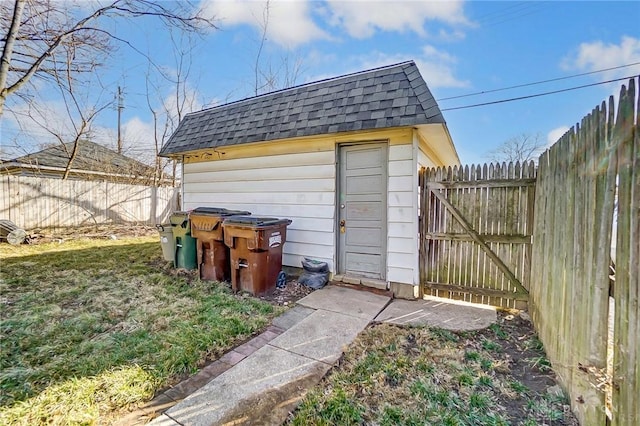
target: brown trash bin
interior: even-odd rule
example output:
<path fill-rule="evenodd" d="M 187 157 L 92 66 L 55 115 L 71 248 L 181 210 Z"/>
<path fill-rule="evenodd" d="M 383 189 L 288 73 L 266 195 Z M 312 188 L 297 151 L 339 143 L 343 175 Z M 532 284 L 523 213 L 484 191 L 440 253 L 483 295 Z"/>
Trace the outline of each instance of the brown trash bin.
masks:
<path fill-rule="evenodd" d="M 286 228 L 292 221 L 287 219 L 283 219 L 247 216 L 234 216 L 226 218 L 223 223 L 225 244 L 230 248 L 232 287 L 234 291 L 246 291 L 256 296 L 267 294 L 274 290 L 282 268 L 282 249 L 286 239 Z"/>
<path fill-rule="evenodd" d="M 204 207 L 198 207 L 190 213 L 191 227 L 191 233 L 192 237 L 196 238 L 196 253 L 197 265 L 200 278 L 204 280 L 223 281 L 230 281 L 231 277 L 229 263 L 229 249 L 224 243 L 224 237 L 222 223 L 226 217 L 234 215 L 249 215 L 252 213 L 245 211 L 229 210 L 224 208 Z"/>

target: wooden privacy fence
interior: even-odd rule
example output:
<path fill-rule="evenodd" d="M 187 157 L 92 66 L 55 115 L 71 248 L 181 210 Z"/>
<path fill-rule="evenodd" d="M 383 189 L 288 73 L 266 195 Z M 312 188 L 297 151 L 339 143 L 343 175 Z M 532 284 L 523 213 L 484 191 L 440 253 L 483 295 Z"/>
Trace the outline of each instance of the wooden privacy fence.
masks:
<path fill-rule="evenodd" d="M 458 167 L 422 169 L 419 174 L 420 196 L 420 274 L 423 292 L 432 295 L 508 307 L 525 308 L 528 297 L 536 168 L 531 162 L 526 164 L 510 163 Z"/>
<path fill-rule="evenodd" d="M 611 390 L 611 425 L 640 425 L 640 366 L 638 337 L 640 317 L 638 308 L 640 264 L 640 148 L 637 116 L 640 106 L 634 101 L 637 81 L 630 80 L 628 87 L 622 86 L 616 117 L 613 97 L 595 109 L 540 157 L 536 198 L 530 303 L 533 322 L 561 383 L 570 396 L 572 408 L 583 425 L 606 425 L 605 405 L 607 390 Z M 608 345 L 610 280 L 609 275 L 612 234 L 614 225 L 617 230 L 615 282 L 611 293 L 614 299 L 613 339 Z M 613 351 L 612 371 L 607 369 L 607 350 Z M 617 224 L 614 220 L 617 187 Z"/>
<path fill-rule="evenodd" d="M 152 225 L 167 222 L 170 214 L 177 206 L 178 187 L 157 187 L 116 183 L 104 181 L 66 180 L 52 178 L 13 176 L 0 176 L 0 219 L 7 219 L 24 229 L 110 224 L 124 224 L 131 223 Z"/>

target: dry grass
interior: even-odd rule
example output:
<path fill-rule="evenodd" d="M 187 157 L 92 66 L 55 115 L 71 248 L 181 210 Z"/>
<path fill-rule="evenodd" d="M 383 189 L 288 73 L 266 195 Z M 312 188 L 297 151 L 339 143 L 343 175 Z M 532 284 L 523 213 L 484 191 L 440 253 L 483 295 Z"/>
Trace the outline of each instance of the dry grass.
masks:
<path fill-rule="evenodd" d="M 0 354 L 0 424 L 82 424 L 105 423 L 119 412 L 147 401 L 160 389 L 194 372 L 208 359 L 216 358 L 235 344 L 262 329 L 278 311 L 271 305 L 254 299 L 234 296 L 225 285 L 194 280 L 192 274 L 175 273 L 162 258 L 156 236 L 118 240 L 88 239 L 19 247 L 0 245 L 0 301 L 2 313 L 0 328 L 1 349 Z"/>
<path fill-rule="evenodd" d="M 514 360 L 515 353 L 509 333 L 505 333 L 500 326 L 478 333 L 454 333 L 439 329 L 425 328 L 403 328 L 386 324 L 380 324 L 366 329 L 347 350 L 338 366 L 315 388 L 308 393 L 299 408 L 289 420 L 289 424 L 298 425 L 520 425 L 554 425 L 575 424 L 570 414 L 566 416 L 568 408 L 564 397 L 553 395 L 529 382 L 525 384 L 518 380 L 523 373 L 530 376 L 543 375 L 545 386 L 554 381 L 547 381 L 550 372 L 541 366 L 531 366 L 529 359 L 545 355 L 529 345 L 521 348 L 522 359 Z"/>

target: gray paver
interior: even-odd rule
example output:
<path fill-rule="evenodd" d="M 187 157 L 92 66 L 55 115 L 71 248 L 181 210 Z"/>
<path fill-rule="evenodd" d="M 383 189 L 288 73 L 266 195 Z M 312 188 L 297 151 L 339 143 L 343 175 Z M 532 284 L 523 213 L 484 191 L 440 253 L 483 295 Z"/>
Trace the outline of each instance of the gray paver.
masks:
<path fill-rule="evenodd" d="M 318 310 L 284 333 L 273 340 L 269 344 L 276 347 L 323 362 L 333 363 L 339 359 L 345 346 L 352 342 L 355 337 L 368 325 L 369 319 L 359 318 L 335 312 Z"/>
<path fill-rule="evenodd" d="M 272 324 L 282 329 L 286 330 L 290 328 L 301 321 L 309 315 L 315 310 L 298 305 L 297 305 L 291 309 L 290 309 L 279 316 L 273 320 Z"/>
<path fill-rule="evenodd" d="M 153 420 L 152 423 L 155 426 L 182 426 L 177 422 L 169 417 L 165 414 L 162 414 L 162 415 Z"/>
<path fill-rule="evenodd" d="M 389 297 L 343 287 L 335 286 L 328 286 L 320 290 L 314 292 L 299 300 L 297 304 L 315 309 L 321 309 L 365 319 L 372 320 L 386 305 L 390 299 Z"/>
<path fill-rule="evenodd" d="M 301 395 L 310 383 L 316 384 L 331 366 L 272 346 L 267 345 L 212 381 L 183 401 L 167 411 L 168 415 L 182 425 L 194 426 L 220 424 L 241 420 L 250 423 L 250 416 L 257 416 L 256 420 L 264 417 L 265 413 L 260 410 L 260 405 L 265 405 L 264 410 L 272 410 L 275 406 L 274 401 L 269 400 L 269 395 L 277 393 L 275 400 L 281 399 L 282 387 L 293 385 L 294 395 Z M 305 385 L 295 386 L 303 381 Z M 154 420 L 153 426 L 157 426 Z"/>
<path fill-rule="evenodd" d="M 376 317 L 376 321 L 404 325 L 428 325 L 456 331 L 475 330 L 486 328 L 496 321 L 496 311 L 494 307 L 479 305 L 473 305 L 455 301 L 444 301 L 440 299 L 410 300 L 394 299 L 385 310 Z"/>

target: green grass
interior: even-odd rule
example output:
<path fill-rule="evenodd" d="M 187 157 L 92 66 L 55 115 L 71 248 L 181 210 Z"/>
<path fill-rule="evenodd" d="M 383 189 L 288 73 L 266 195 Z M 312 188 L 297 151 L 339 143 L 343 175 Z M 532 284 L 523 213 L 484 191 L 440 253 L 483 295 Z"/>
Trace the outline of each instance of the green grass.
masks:
<path fill-rule="evenodd" d="M 288 421 L 291 425 L 364 425 L 368 424 L 391 425 L 496 425 L 541 424 L 563 424 L 563 411 L 566 401 L 552 400 L 545 394 L 537 394 L 512 377 L 508 367 L 510 356 L 499 343 L 510 338 L 509 333 L 498 326 L 483 332 L 456 333 L 434 328 L 404 328 L 386 324 L 379 324 L 365 330 L 347 350 L 340 362 L 321 383 L 310 391 Z"/>
<path fill-rule="evenodd" d="M 155 392 L 196 371 L 208 359 L 216 358 L 237 343 L 264 328 L 279 311 L 274 306 L 252 298 L 232 295 L 225 285 L 194 280 L 190 274 L 179 274 L 169 268 L 163 260 L 157 238 L 143 237 L 120 240 L 87 240 L 19 247 L 0 245 L 0 301 L 2 315 L 0 321 L 0 424 L 92 424 L 116 417 L 118 412 L 151 399 Z"/>

